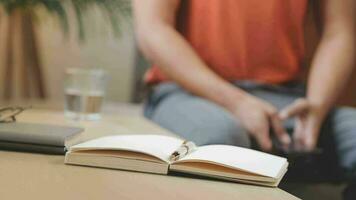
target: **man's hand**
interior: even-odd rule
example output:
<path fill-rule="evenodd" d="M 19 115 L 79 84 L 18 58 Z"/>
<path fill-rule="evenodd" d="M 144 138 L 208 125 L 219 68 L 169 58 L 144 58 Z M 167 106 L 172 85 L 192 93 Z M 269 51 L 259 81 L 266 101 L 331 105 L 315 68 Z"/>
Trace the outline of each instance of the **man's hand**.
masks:
<path fill-rule="evenodd" d="M 270 137 L 270 132 L 271 128 L 283 145 L 289 145 L 291 141 L 290 137 L 286 132 L 283 126 L 282 121 L 279 117 L 277 109 L 272 105 L 268 103 L 253 96 L 246 95 L 243 101 L 240 101 L 233 112 L 232 112 L 237 118 L 244 128 L 256 139 L 262 150 L 267 151 L 272 150 L 272 143 Z"/>
<path fill-rule="evenodd" d="M 287 107 L 280 111 L 279 115 L 280 119 L 285 120 L 289 118 L 295 117 L 296 118 L 293 136 L 296 148 L 300 150 L 308 151 L 313 150 L 316 146 L 318 138 L 321 125 L 324 118 L 324 114 L 322 114 L 321 110 L 312 105 L 308 100 L 304 98 L 300 98 Z"/>

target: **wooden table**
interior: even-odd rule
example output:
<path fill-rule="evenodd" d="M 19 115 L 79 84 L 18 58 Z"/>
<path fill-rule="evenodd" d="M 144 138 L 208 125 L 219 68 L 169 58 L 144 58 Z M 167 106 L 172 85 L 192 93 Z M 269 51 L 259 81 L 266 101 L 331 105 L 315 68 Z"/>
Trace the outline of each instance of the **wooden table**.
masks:
<path fill-rule="evenodd" d="M 75 166 L 64 165 L 64 156 L 59 156 L 14 152 L 0 151 L 0 199 L 8 200 L 18 200 L 23 199 L 30 200 L 47 199 L 56 200 L 71 199 L 82 200 L 100 199 L 104 200 L 109 199 L 143 199 L 147 200 L 160 199 L 180 200 L 184 199 L 219 200 L 227 199 L 252 200 L 275 200 L 292 200 L 297 198 L 277 188 L 272 188 L 217 181 L 160 175 L 114 170 Z M 105 116 L 102 121 L 92 122 L 84 122 L 76 123 L 66 120 L 61 112 L 42 110 L 34 110 L 24 113 L 19 119 L 19 121 L 30 122 L 38 122 L 56 124 L 75 124 L 87 128 L 82 136 L 83 140 L 89 139 L 103 135 L 129 133 L 145 133 L 172 134 L 140 117 L 133 117 L 129 114 L 124 117 L 124 113 Z"/>

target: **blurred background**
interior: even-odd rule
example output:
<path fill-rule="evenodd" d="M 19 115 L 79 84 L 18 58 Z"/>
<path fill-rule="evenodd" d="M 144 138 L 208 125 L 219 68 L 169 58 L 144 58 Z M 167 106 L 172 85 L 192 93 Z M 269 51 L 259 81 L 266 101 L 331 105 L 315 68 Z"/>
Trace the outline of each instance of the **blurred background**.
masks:
<path fill-rule="evenodd" d="M 65 69 L 75 67 L 93 67 L 107 70 L 110 75 L 110 82 L 107 95 L 110 101 L 132 101 L 134 81 L 136 51 L 130 15 L 122 14 L 120 9 L 114 10 L 118 13 L 118 27 L 114 27 L 107 16 L 109 12 L 94 3 L 84 10 L 79 11 L 82 15 L 82 22 L 78 22 L 76 10 L 69 1 L 61 1 L 64 9 L 68 26 L 68 32 L 63 25 L 62 16 L 58 16 L 56 5 L 52 6 L 55 10 L 46 9 L 43 5 L 36 6 L 28 5 L 25 9 L 19 5 L 10 12 L 5 8 L 6 0 L 0 0 L 0 99 L 12 99 L 43 98 L 51 100 L 59 100 L 63 98 L 63 82 Z M 79 30 L 79 23 L 83 23 L 84 30 Z M 127 6 L 127 1 L 118 1 Z M 129 8 L 124 7 L 125 11 L 129 12 Z M 85 33 L 85 38 L 81 35 Z"/>
<path fill-rule="evenodd" d="M 111 101 L 129 102 L 142 100 L 142 87 L 141 78 L 147 64 L 143 59 L 136 47 L 132 22 L 130 15 L 129 1 L 121 0 L 116 2 L 124 6 L 117 9 L 108 10 L 94 0 L 90 0 L 86 2 L 95 2 L 90 5 L 84 5 L 82 9 L 77 10 L 73 0 L 51 1 L 59 4 L 50 5 L 40 4 L 49 0 L 37 0 L 38 4 L 34 5 L 20 5 L 27 1 L 18 0 L 19 4 L 10 6 L 9 0 L 0 0 L 0 99 L 14 100 L 12 99 L 44 98 L 50 100 L 61 100 L 63 96 L 63 82 L 65 69 L 73 67 L 95 67 L 107 70 L 111 76 L 108 88 L 107 99 Z M 308 54 L 306 64 L 310 60 L 318 40 L 318 32 L 312 17 L 309 17 L 307 36 Z M 340 101 L 343 104 L 356 106 L 356 73 L 354 73 L 352 80 Z M 108 18 L 111 12 L 116 12 L 119 20 L 115 27 Z M 78 21 L 78 11 L 84 12 Z M 108 0 L 103 0 L 109 4 L 116 1 Z M 63 22 L 64 15 L 67 22 Z M 83 31 L 79 28 L 82 24 Z M 76 2 L 85 2 L 80 0 Z M 68 24 L 66 28 L 64 23 Z"/>

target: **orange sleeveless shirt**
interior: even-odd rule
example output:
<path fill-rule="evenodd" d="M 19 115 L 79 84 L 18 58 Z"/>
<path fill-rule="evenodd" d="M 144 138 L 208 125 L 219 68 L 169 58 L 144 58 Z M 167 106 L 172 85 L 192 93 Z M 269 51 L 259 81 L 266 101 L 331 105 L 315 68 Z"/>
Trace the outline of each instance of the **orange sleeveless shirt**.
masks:
<path fill-rule="evenodd" d="M 250 80 L 268 83 L 279 83 L 296 80 L 298 79 L 302 61 L 304 56 L 304 20 L 307 8 L 307 0 L 189 0 L 185 2 L 182 34 L 209 68 L 225 79 L 230 81 L 237 80 Z M 159 69 L 155 64 L 145 73 L 145 81 L 149 83 L 157 83 L 163 81 L 169 80 Z"/>

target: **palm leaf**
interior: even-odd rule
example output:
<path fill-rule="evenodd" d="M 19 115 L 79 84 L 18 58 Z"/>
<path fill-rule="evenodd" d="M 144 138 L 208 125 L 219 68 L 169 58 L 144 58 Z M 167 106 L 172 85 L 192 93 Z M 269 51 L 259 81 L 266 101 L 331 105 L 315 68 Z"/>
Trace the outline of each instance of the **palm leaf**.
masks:
<path fill-rule="evenodd" d="M 85 39 L 85 29 L 84 18 L 90 11 L 94 6 L 97 6 L 103 14 L 107 17 L 110 22 L 113 31 L 115 36 L 119 36 L 121 31 L 120 30 L 120 23 L 122 19 L 129 19 L 130 13 L 130 5 L 129 0 L 0 0 L 0 6 L 2 5 L 8 13 L 12 13 L 16 9 L 28 10 L 36 14 L 37 7 L 43 7 L 49 13 L 57 17 L 60 23 L 62 29 L 65 34 L 69 33 L 68 17 L 66 7 L 74 10 L 77 27 L 78 37 L 81 41 Z"/>
<path fill-rule="evenodd" d="M 60 22 L 62 29 L 65 35 L 67 35 L 69 31 L 69 27 L 67 15 L 66 11 L 61 3 L 62 2 L 56 1 L 43 1 L 43 5 L 49 13 L 51 13 L 55 14 L 58 18 Z"/>

